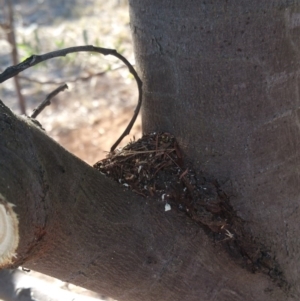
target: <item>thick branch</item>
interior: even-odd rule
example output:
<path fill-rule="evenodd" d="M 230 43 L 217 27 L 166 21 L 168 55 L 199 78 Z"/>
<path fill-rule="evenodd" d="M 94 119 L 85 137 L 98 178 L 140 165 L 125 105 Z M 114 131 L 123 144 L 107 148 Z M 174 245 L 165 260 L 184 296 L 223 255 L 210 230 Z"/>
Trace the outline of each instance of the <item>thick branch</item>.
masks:
<path fill-rule="evenodd" d="M 206 300 L 244 300 L 246 295 L 248 300 L 286 300 L 286 295 L 265 276 L 261 274 L 252 274 L 241 268 L 223 251 L 221 244 L 213 245 L 211 239 L 192 221 L 188 217 L 173 210 L 165 211 L 164 202 L 139 197 L 113 182 L 91 167 L 69 153 L 51 139 L 28 118 L 16 116 L 0 102 L 0 192 L 7 202 L 14 204 L 13 210 L 18 216 L 20 241 L 16 252 L 17 258 L 11 258 L 14 266 L 21 265 L 105 294 L 120 300 L 187 300 L 191 301 Z M 249 282 L 247 287 L 242 285 Z"/>

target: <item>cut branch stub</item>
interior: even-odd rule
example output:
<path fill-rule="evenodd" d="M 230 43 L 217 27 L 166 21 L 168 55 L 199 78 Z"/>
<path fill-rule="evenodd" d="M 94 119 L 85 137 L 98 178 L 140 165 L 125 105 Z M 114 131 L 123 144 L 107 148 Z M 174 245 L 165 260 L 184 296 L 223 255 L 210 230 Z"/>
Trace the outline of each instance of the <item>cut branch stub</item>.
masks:
<path fill-rule="evenodd" d="M 4 197 L 0 193 L 0 268 L 4 267 L 11 263 L 14 257 L 16 257 L 16 253 L 15 253 L 19 243 L 18 219 L 16 214 L 13 209 L 14 205 L 6 201 Z"/>

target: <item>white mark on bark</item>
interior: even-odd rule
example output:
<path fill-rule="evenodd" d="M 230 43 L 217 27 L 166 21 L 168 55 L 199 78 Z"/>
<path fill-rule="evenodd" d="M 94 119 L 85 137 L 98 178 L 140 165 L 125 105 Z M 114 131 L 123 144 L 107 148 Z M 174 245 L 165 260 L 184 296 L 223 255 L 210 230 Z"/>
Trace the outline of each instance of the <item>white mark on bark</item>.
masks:
<path fill-rule="evenodd" d="M 171 208 L 170 204 L 166 203 L 165 206 L 165 211 L 170 211 L 171 209 Z"/>

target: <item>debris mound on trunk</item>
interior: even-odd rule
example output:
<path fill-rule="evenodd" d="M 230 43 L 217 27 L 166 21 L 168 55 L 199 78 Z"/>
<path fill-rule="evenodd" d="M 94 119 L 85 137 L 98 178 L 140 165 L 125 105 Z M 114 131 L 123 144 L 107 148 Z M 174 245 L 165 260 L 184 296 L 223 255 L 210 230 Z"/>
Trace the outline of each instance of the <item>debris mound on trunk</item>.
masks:
<path fill-rule="evenodd" d="M 245 228 L 245 224 L 238 216 L 230 204 L 230 199 L 221 189 L 217 180 L 205 177 L 200 172 L 196 172 L 190 167 L 184 165 L 181 152 L 174 136 L 168 133 L 155 133 L 145 134 L 141 139 L 131 142 L 123 148 L 108 154 L 107 158 L 95 163 L 94 168 L 125 187 L 146 198 L 152 198 L 165 203 L 165 211 L 172 210 L 177 210 L 185 213 L 203 228 L 215 243 L 221 243 L 229 254 L 233 257 L 235 261 L 252 272 L 260 271 L 268 275 L 280 286 L 285 286 L 285 280 L 275 260 L 264 246 L 256 241 Z"/>
<path fill-rule="evenodd" d="M 180 210 L 185 212 L 196 221 L 220 236 L 216 239 L 220 239 L 228 238 L 231 233 L 228 228 L 228 221 L 229 214 L 223 214 L 228 210 L 224 207 L 225 203 L 219 198 L 216 185 L 207 181 L 203 176 L 200 180 L 191 168 L 184 166 L 181 153 L 175 138 L 168 133 L 151 133 L 136 141 L 130 143 L 122 149 L 108 155 L 108 157 L 96 163 L 94 167 L 107 176 L 113 179 L 134 192 L 145 197 L 153 197 L 167 204 L 164 208 Z"/>

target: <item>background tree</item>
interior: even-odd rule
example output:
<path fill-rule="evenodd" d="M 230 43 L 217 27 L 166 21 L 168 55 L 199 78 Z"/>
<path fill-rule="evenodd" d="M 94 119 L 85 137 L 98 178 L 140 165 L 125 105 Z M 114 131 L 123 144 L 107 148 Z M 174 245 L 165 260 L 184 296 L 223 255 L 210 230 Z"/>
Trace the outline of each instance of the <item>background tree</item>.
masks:
<path fill-rule="evenodd" d="M 132 0 L 130 4 L 132 28 L 136 57 L 144 85 L 143 131 L 169 131 L 175 135 L 187 161 L 208 178 L 216 179 L 220 189 L 230 196 L 230 202 L 237 215 L 243 222 L 243 231 L 234 234 L 245 233 L 253 238 L 248 249 L 255 249 L 261 262 L 253 262 L 253 256 L 248 261 L 264 267 L 263 273 L 251 273 L 239 259 L 229 255 L 232 244 L 214 243 L 206 228 L 174 210 L 164 212 L 162 203 L 146 201 L 114 183 L 59 147 L 30 122 L 14 116 L 1 105 L 0 174 L 0 190 L 4 209 L 8 210 L 7 201 L 17 205 L 13 210 L 18 214 L 20 243 L 13 264 L 24 264 L 29 267 L 107 294 L 122 300 L 295 300 L 299 298 L 298 264 L 299 248 L 298 244 L 299 156 L 298 152 L 299 112 L 299 53 L 298 49 L 299 1 L 270 1 L 263 3 L 258 1 L 220 2 L 144 1 Z M 242 237 L 234 237 L 234 242 L 242 241 Z"/>

